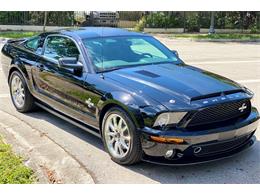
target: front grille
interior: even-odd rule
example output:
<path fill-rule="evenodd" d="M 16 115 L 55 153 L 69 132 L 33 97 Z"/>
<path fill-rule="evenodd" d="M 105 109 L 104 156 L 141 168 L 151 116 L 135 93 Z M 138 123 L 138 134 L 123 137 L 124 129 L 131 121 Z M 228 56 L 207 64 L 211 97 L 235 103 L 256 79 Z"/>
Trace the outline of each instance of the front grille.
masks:
<path fill-rule="evenodd" d="M 198 153 L 194 155 L 198 156 L 213 155 L 218 153 L 225 152 L 229 150 L 233 149 L 246 142 L 252 135 L 253 134 L 247 134 L 249 135 L 239 137 L 234 139 L 220 142 L 216 143 L 207 144 L 201 145 L 193 146 L 193 148 L 200 147 L 201 147 L 201 151 Z"/>
<path fill-rule="evenodd" d="M 187 125 L 187 128 L 192 127 L 194 127 L 206 125 L 210 125 L 214 126 L 214 124 L 216 124 L 220 122 L 230 121 L 236 119 L 244 117 L 246 117 L 250 114 L 251 108 L 251 104 L 249 99 L 245 99 L 239 101 L 231 102 L 220 104 L 217 105 L 204 108 L 198 111 L 192 115 Z M 241 110 L 243 106 L 244 108 L 245 109 Z"/>
<path fill-rule="evenodd" d="M 105 13 L 107 12 L 101 13 L 103 12 L 99 13 L 100 18 L 103 18 L 101 19 L 105 18 L 109 18 L 113 19 L 116 18 L 116 13 L 111 13 L 109 12 Z"/>

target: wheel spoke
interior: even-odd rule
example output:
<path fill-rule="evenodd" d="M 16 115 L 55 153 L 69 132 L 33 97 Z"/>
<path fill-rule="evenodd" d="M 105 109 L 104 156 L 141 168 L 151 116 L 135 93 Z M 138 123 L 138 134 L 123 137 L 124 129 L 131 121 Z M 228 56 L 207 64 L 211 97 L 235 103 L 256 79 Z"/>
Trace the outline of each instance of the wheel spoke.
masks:
<path fill-rule="evenodd" d="M 109 153 L 116 158 L 122 158 L 128 154 L 131 142 L 130 141 L 130 136 L 128 127 L 125 121 L 120 115 L 114 113 L 107 117 L 104 128 L 105 134 L 105 139 Z"/>
<path fill-rule="evenodd" d="M 113 117 L 112 122 L 113 120 L 113 125 L 116 129 L 117 127 L 118 126 L 116 117 Z"/>
<path fill-rule="evenodd" d="M 126 130 L 128 130 L 127 126 L 125 125 L 121 130 L 123 134 Z"/>
<path fill-rule="evenodd" d="M 111 123 L 113 122 L 109 122 L 109 126 L 110 130 L 113 130 L 111 131 L 115 132 L 115 128 L 113 124 Z"/>
<path fill-rule="evenodd" d="M 124 152 L 122 148 L 122 144 L 120 143 L 118 143 L 119 154 L 121 155 L 125 153 Z"/>
<path fill-rule="evenodd" d="M 108 140 L 109 144 L 113 144 L 115 142 L 115 138 L 113 136 L 112 138 Z"/>
<path fill-rule="evenodd" d="M 120 118 L 118 123 L 118 127 L 121 131 L 122 127 L 123 119 L 121 118 Z"/>
<path fill-rule="evenodd" d="M 124 141 L 121 141 L 121 145 L 124 149 L 128 150 L 128 146 L 127 145 Z"/>
<path fill-rule="evenodd" d="M 115 152 L 118 154 L 119 152 L 119 143 L 116 141 L 114 145 Z"/>
<path fill-rule="evenodd" d="M 20 108 L 24 105 L 25 101 L 25 93 L 23 84 L 21 79 L 16 75 L 12 77 L 11 86 L 11 94 L 15 105 Z"/>
<path fill-rule="evenodd" d="M 123 139 L 127 141 L 130 141 L 130 136 L 122 136 Z"/>
<path fill-rule="evenodd" d="M 117 134 L 115 132 L 109 132 L 106 134 L 113 137 Z"/>

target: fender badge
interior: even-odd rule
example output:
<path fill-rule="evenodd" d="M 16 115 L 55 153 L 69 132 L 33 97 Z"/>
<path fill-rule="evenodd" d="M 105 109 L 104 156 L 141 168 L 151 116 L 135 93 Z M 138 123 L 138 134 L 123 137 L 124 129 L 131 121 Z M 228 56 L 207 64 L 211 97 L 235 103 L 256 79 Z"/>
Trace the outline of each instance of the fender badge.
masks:
<path fill-rule="evenodd" d="M 91 108 L 95 105 L 93 104 L 95 103 L 91 102 L 91 98 L 87 98 L 89 99 L 85 100 L 85 102 L 89 108 Z"/>

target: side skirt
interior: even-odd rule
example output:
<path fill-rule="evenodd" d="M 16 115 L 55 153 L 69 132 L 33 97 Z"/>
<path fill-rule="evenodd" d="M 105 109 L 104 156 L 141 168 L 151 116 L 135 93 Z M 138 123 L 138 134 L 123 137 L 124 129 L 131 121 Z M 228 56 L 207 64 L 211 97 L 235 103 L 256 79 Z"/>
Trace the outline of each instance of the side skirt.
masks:
<path fill-rule="evenodd" d="M 50 108 L 49 108 L 38 102 L 35 102 L 36 105 L 50 113 L 57 116 L 58 117 L 78 127 L 88 132 L 89 133 L 98 137 L 101 138 L 101 135 L 97 132 L 96 132 L 90 128 L 89 128 L 83 124 L 81 124 L 74 120 L 62 114 L 61 114 L 58 112 Z"/>

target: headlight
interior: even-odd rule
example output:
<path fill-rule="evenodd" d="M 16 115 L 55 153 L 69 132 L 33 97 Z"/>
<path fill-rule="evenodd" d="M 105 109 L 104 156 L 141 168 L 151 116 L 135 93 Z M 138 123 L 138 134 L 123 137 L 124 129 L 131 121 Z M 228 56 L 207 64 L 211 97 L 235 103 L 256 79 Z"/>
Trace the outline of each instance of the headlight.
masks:
<path fill-rule="evenodd" d="M 252 99 L 251 98 L 251 103 L 252 107 L 256 107 L 257 109 L 258 105 L 257 103 L 257 99 L 254 95 Z M 259 104 L 259 106 L 260 106 L 260 105 Z"/>
<path fill-rule="evenodd" d="M 244 87 L 244 88 L 248 94 L 252 96 L 251 103 L 252 107 L 257 107 L 257 100 L 255 96 L 253 91 L 252 91 L 246 87 Z"/>
<path fill-rule="evenodd" d="M 187 112 L 166 112 L 168 113 L 163 113 L 159 115 L 154 123 L 153 127 L 163 127 L 168 125 L 175 124 L 179 123 L 184 116 L 185 116 Z"/>

